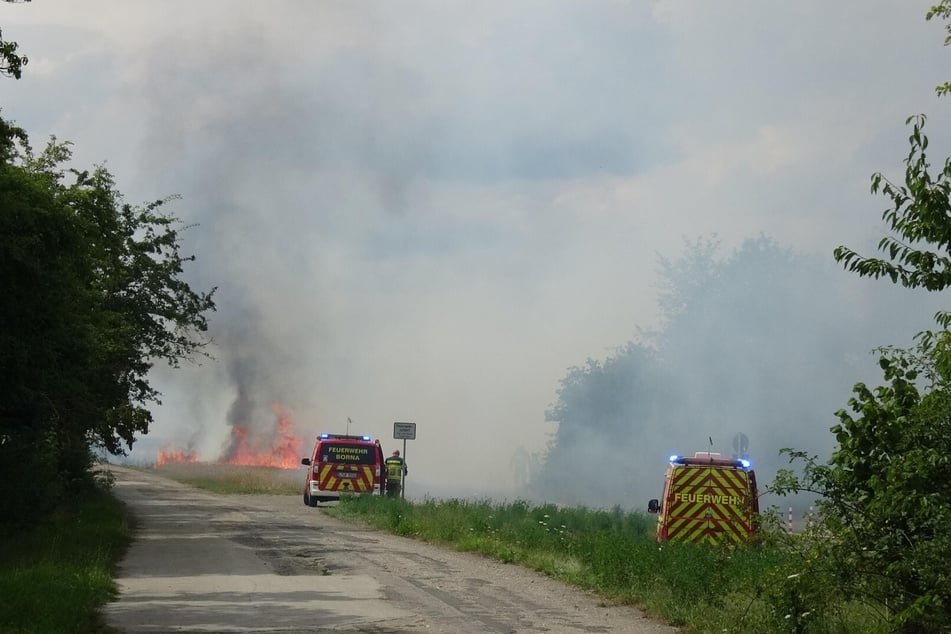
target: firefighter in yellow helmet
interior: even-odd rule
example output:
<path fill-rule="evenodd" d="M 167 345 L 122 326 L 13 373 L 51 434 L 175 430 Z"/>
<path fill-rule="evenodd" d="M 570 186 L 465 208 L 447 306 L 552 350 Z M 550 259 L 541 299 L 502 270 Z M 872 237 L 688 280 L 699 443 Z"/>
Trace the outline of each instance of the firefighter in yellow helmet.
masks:
<path fill-rule="evenodd" d="M 402 477 L 408 474 L 408 470 L 404 460 L 400 455 L 399 450 L 395 450 L 390 457 L 386 459 L 385 463 L 386 473 L 386 495 L 393 497 L 399 497 L 401 492 Z"/>

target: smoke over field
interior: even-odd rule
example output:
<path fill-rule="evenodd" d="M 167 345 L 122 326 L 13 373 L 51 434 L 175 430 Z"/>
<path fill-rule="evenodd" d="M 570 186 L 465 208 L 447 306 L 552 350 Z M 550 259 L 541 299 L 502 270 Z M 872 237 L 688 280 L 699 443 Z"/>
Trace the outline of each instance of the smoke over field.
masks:
<path fill-rule="evenodd" d="M 712 448 L 730 454 L 735 433 L 748 434 L 751 454 L 767 481 L 783 445 L 828 452 L 833 411 L 845 404 L 854 381 L 876 379 L 874 345 L 908 342 L 934 312 L 928 298 L 853 279 L 830 262 L 835 245 L 875 245 L 882 203 L 867 193 L 870 173 L 902 174 L 908 114 L 947 107 L 933 98 L 933 86 L 947 79 L 940 26 L 922 19 L 930 2 L 623 2 L 592 0 L 344 2 L 202 0 L 127 3 L 47 0 L 3 5 L 3 31 L 31 60 L 22 80 L 4 84 L 2 115 L 26 129 L 37 144 L 51 134 L 72 141 L 79 169 L 105 162 L 129 203 L 180 194 L 168 209 L 192 227 L 182 234 L 188 282 L 198 289 L 217 288 L 208 359 L 174 372 L 157 366 L 152 380 L 164 394 L 150 434 L 135 443 L 130 460 L 153 463 L 164 450 L 188 461 L 255 460 L 306 452 L 323 431 L 370 434 L 394 450 L 393 421 L 416 422 L 418 439 L 408 442 L 409 494 L 527 496 L 639 507 L 657 493 L 666 455 Z M 929 118 L 935 151 L 948 136 L 946 122 Z M 716 235 L 718 250 L 682 240 Z"/>
<path fill-rule="evenodd" d="M 910 345 L 912 334 L 929 326 L 928 318 L 938 306 L 923 296 L 852 279 L 829 262 L 794 254 L 765 237 L 747 241 L 733 253 L 719 254 L 715 240 L 689 244 L 681 259 L 661 261 L 660 301 L 666 317 L 659 331 L 642 334 L 602 360 L 592 359 L 568 372 L 547 418 L 558 424 L 544 465 L 532 478 L 532 488 L 537 496 L 577 504 L 641 506 L 660 493 L 667 456 L 713 450 L 731 458 L 746 454 L 757 468 L 761 490 L 770 483 L 777 469 L 790 466 L 778 453 L 783 447 L 801 450 L 826 458 L 835 442 L 829 428 L 837 422 L 833 412 L 846 407 L 853 383 L 878 380 L 873 345 Z M 766 497 L 766 505 L 784 502 Z"/>

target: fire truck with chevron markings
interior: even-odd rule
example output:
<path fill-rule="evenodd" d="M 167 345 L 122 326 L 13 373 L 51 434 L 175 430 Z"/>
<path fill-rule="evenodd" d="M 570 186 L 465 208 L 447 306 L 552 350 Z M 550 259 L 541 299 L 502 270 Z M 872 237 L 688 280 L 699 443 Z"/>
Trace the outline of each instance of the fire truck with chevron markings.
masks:
<path fill-rule="evenodd" d="M 747 542 L 756 535 L 759 507 L 755 473 L 747 459 L 727 459 L 717 453 L 697 452 L 691 457 L 672 455 L 667 468 L 662 500 L 653 499 L 648 502 L 648 513 L 658 514 L 657 536 L 658 542 L 673 541 L 716 544 Z"/>
<path fill-rule="evenodd" d="M 383 451 L 378 441 L 373 441 L 370 436 L 357 436 L 322 433 L 317 439 L 311 457 L 305 457 L 300 462 L 308 467 L 305 479 L 304 496 L 304 503 L 313 507 L 320 502 L 336 500 L 343 494 L 383 494 Z"/>

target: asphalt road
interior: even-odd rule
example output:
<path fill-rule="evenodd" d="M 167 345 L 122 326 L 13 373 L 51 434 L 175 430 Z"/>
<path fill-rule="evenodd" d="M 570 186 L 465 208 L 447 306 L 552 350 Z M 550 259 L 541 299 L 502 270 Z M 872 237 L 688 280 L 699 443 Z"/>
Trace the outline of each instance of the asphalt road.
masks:
<path fill-rule="evenodd" d="M 333 519 L 319 509 L 307 508 L 299 497 L 218 495 L 197 490 L 147 471 L 112 466 L 116 479 L 115 493 L 126 502 L 137 521 L 134 541 L 116 573 L 120 596 L 103 610 L 108 624 L 120 632 L 359 632 L 382 633 L 429 632 L 459 633 L 516 632 L 578 633 L 583 632 L 623 632 L 655 634 L 677 631 L 648 620 L 632 607 L 605 606 L 595 597 L 526 569 L 392 535 Z"/>

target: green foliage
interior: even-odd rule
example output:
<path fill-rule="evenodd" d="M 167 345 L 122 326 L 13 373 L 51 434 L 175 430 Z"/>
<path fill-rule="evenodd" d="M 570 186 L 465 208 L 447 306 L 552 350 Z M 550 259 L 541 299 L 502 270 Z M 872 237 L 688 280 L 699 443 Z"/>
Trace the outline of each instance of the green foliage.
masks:
<path fill-rule="evenodd" d="M 12 41 L 6 41 L 2 39 L 2 31 L 0 31 L 0 74 L 18 79 L 22 77 L 22 67 L 27 65 L 28 61 L 28 56 L 17 54 L 18 44 Z"/>
<path fill-rule="evenodd" d="M 32 529 L 0 532 L 0 590 L 0 631 L 11 633 L 48 633 L 101 631 L 98 609 L 116 595 L 111 571 L 129 542 L 129 530 L 121 505 L 104 489 L 92 487 L 60 508 L 40 526 Z"/>
<path fill-rule="evenodd" d="M 893 234 L 882 238 L 877 246 L 886 258 L 863 257 L 843 245 L 834 249 L 834 258 L 848 270 L 872 278 L 888 277 L 892 282 L 911 288 L 923 288 L 929 291 L 941 291 L 951 285 L 951 168 L 951 159 L 946 159 L 941 170 L 933 173 L 927 156 L 928 138 L 922 133 L 926 119 L 923 114 L 907 119 L 906 124 L 912 124 L 912 132 L 909 138 L 910 150 L 905 160 L 906 167 L 904 184 L 900 185 L 892 182 L 879 173 L 872 175 L 872 193 L 881 193 L 892 201 L 892 207 L 883 211 L 882 218 Z M 943 328 L 951 327 L 951 312 L 941 311 L 934 317 Z M 921 245 L 934 245 L 931 251 Z"/>
<path fill-rule="evenodd" d="M 951 16 L 951 0 L 942 0 L 937 5 L 933 5 L 926 15 L 926 20 L 930 20 L 936 17 L 943 19 L 947 23 L 945 29 L 949 33 L 944 42 L 945 46 L 951 45 Z M 945 95 L 951 92 L 951 82 L 946 82 L 936 87 L 936 91 L 939 96 Z"/>
<path fill-rule="evenodd" d="M 821 572 L 817 585 L 872 606 L 894 632 L 951 632 L 951 564 L 945 554 L 951 549 L 951 331 L 951 311 L 940 311 L 934 316 L 942 331 L 919 333 L 914 350 L 879 349 L 884 385 L 873 388 L 856 383 L 847 408 L 836 412 L 839 423 L 831 428 L 839 445 L 826 464 L 802 451 L 785 450 L 791 461 L 803 464 L 801 477 L 788 470 L 780 473 L 772 488 L 779 493 L 807 491 L 820 495 L 821 516 L 815 528 L 805 538 L 812 570 Z M 903 184 L 892 182 L 879 173 L 872 175 L 872 194 L 883 194 L 892 204 L 881 215 L 890 232 L 877 245 L 884 257 L 864 257 L 843 245 L 835 249 L 834 258 L 848 270 L 865 277 L 886 278 L 905 287 L 937 292 L 951 287 L 951 158 L 934 171 L 926 153 L 930 144 L 924 133 L 925 115 L 907 118 L 911 131 Z M 927 18 L 951 19 L 951 0 L 943 0 L 928 11 Z M 799 594 L 804 607 L 821 604 L 824 597 Z M 937 87 L 938 95 L 951 92 L 951 83 Z"/>
<path fill-rule="evenodd" d="M 611 602 L 640 605 L 650 613 L 690 632 L 774 633 L 779 632 L 855 633 L 884 632 L 884 618 L 845 600 L 843 594 L 830 589 L 829 572 L 817 566 L 815 553 L 800 547 L 808 542 L 766 530 L 763 543 L 738 547 L 672 543 L 660 545 L 654 540 L 655 519 L 639 513 L 543 505 L 535 506 L 521 500 L 509 503 L 459 500 L 429 500 L 418 504 L 375 496 L 342 498 L 340 506 L 326 509 L 330 514 L 361 521 L 394 533 L 453 546 L 461 550 L 477 552 L 502 562 L 526 565 L 555 578 L 590 589 Z"/>
<path fill-rule="evenodd" d="M 0 496 L 2 522 L 29 521 L 88 481 L 92 447 L 100 447 L 116 455 L 132 445 L 137 434 L 146 433 L 152 417 L 146 406 L 159 398 L 146 377 L 156 359 L 173 365 L 199 351 L 205 343 L 199 336 L 207 329 L 204 313 L 215 308 L 211 293 L 195 293 L 181 278 L 185 258 L 178 252 L 180 222 L 159 212 L 164 200 L 139 208 L 124 204 L 110 174 L 101 166 L 89 173 L 65 169 L 71 158 L 70 146 L 53 138 L 43 152 L 35 156 L 23 131 L 5 123 L 0 124 L 0 293 L 5 297 L 0 309 Z"/>
<path fill-rule="evenodd" d="M 20 79 L 22 74 L 22 67 L 28 65 L 28 58 L 24 55 L 17 54 L 18 46 L 17 42 L 3 40 L 2 31 L 0 31 L 0 75 L 11 77 L 16 79 Z M 7 3 L 30 2 L 30 0 L 3 0 Z"/>
<path fill-rule="evenodd" d="M 883 348 L 880 362 L 887 385 L 873 389 L 857 384 L 847 410 L 837 412 L 840 423 L 832 428 L 839 446 L 825 465 L 799 451 L 784 450 L 792 460 L 804 463 L 801 479 L 787 471 L 778 478 L 773 490 L 779 493 L 809 491 L 821 496 L 821 529 L 812 536 L 815 558 L 825 562 L 827 585 L 876 606 L 900 630 L 921 632 L 944 632 L 951 621 L 951 563 L 944 554 L 951 548 L 951 395 L 946 374 L 936 363 L 946 363 L 949 334 L 944 333 L 936 346 L 922 344 L 913 352 Z M 923 395 L 917 381 L 928 376 L 927 391 Z"/>

